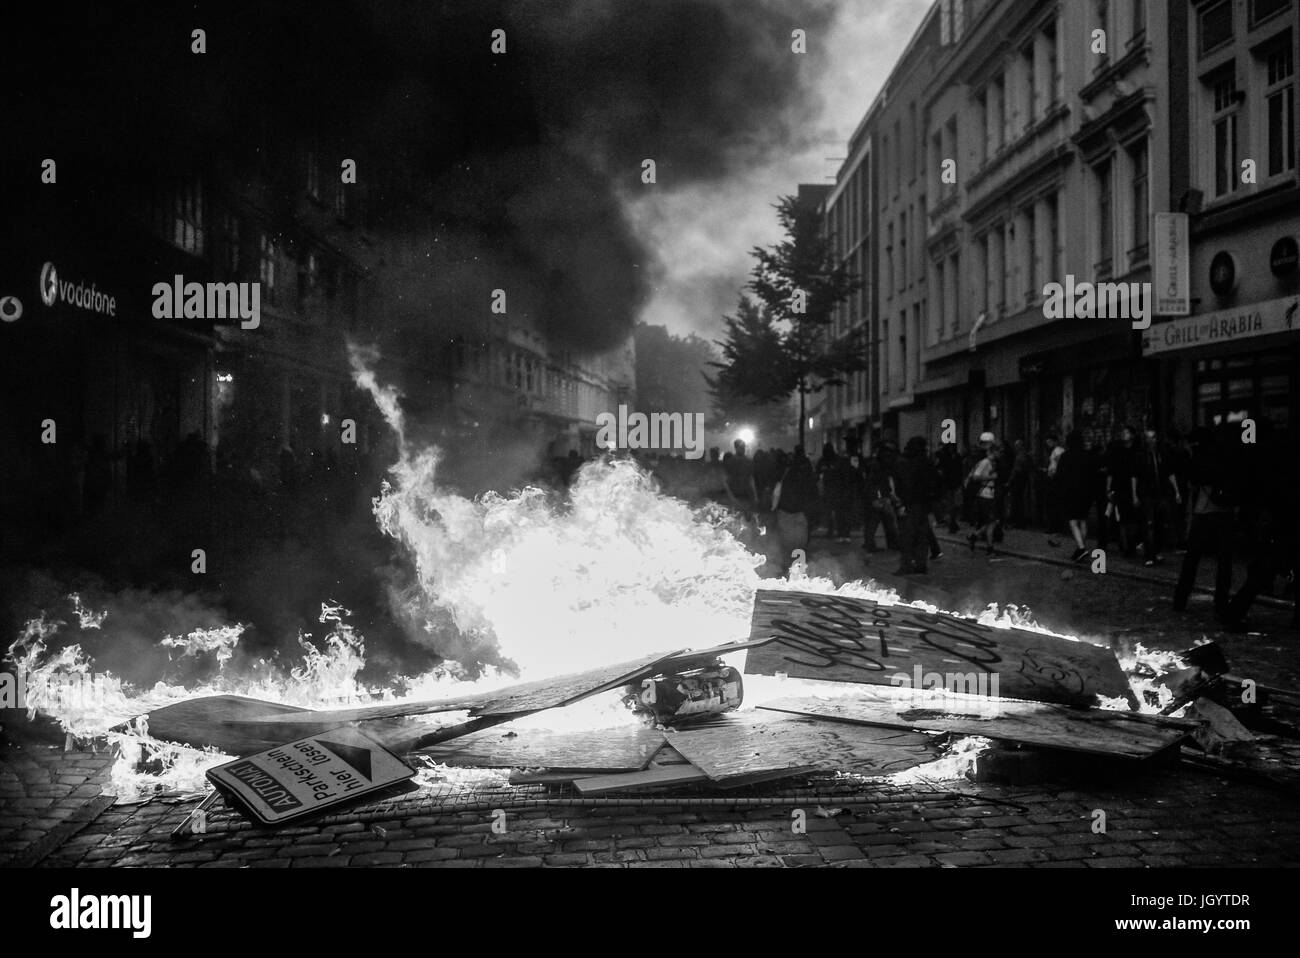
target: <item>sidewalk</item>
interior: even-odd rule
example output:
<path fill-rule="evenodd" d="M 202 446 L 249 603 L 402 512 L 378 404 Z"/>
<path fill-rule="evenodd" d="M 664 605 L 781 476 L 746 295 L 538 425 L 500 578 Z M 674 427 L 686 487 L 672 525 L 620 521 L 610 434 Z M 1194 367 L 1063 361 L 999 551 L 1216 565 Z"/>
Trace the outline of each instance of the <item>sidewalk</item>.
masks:
<path fill-rule="evenodd" d="M 1073 539 L 1064 534 L 1049 537 L 1045 531 L 1033 529 L 1004 529 L 1005 540 L 995 547 L 998 553 L 1083 570 L 1089 569 L 1091 559 L 1071 562 L 1070 557 L 1074 550 Z M 1141 557 L 1125 558 L 1115 544 L 1105 551 L 1107 574 L 1167 587 L 1171 596 L 1176 585 L 1185 550 L 1170 550 L 1164 553 L 1162 562 L 1153 566 L 1145 566 Z M 1197 576 L 1195 591 L 1212 595 L 1215 570 L 1213 557 L 1202 559 Z M 968 528 L 964 526 L 958 534 L 947 533 L 940 525 L 936 530 L 937 538 L 948 548 L 968 550 Z M 1255 600 L 1259 604 L 1281 609 L 1290 609 L 1292 600 L 1280 596 L 1284 584 L 1280 576 L 1276 584 L 1277 595 L 1261 595 Z M 1234 592 L 1245 581 L 1247 564 L 1245 557 L 1234 557 L 1232 583 Z M 1054 547 L 1048 544 L 1049 539 L 1060 544 Z M 976 547 L 982 552 L 985 546 L 981 543 Z M 1089 546 L 1090 551 L 1096 548 L 1095 543 Z"/>

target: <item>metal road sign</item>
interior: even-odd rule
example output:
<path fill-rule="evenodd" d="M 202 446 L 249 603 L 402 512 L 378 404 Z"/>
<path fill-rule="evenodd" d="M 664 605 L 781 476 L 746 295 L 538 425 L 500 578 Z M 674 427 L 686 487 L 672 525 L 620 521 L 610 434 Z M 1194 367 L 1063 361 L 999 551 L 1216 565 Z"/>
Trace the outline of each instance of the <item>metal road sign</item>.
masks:
<path fill-rule="evenodd" d="M 354 727 L 345 726 L 232 761 L 207 771 L 208 780 L 252 819 L 266 825 L 278 825 L 354 799 L 412 777 L 416 772 L 374 739 Z"/>

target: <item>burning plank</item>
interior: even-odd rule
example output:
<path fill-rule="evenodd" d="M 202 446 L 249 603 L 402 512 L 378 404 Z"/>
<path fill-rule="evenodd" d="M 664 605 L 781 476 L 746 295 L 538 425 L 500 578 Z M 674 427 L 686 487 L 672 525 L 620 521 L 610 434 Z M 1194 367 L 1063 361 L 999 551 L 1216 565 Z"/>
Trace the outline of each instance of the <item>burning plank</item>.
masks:
<path fill-rule="evenodd" d="M 644 727 L 623 727 L 598 730 L 567 733 L 532 730 L 508 733 L 493 730 L 474 733 L 443 744 L 424 749 L 421 753 L 439 762 L 460 766 L 542 768 L 553 770 L 602 771 L 638 771 L 644 769 L 665 741 L 664 733 Z"/>
<path fill-rule="evenodd" d="M 774 640 L 749 652 L 745 670 L 749 674 L 775 674 L 834 681 L 886 685 L 937 684 L 951 691 L 1080 705 L 1095 705 L 1099 696 L 1122 697 L 1132 701 L 1132 691 L 1112 651 L 1090 643 L 1013 628 L 996 628 L 954 615 L 848 597 L 761 589 L 756 597 L 751 629 L 753 639 L 770 638 Z"/>
<path fill-rule="evenodd" d="M 785 698 L 759 705 L 762 710 L 863 725 L 975 735 L 1043 747 L 1142 760 L 1178 744 L 1199 726 L 1194 722 L 1105 709 L 1079 709 L 1049 703 L 967 697 L 961 704 L 912 701 L 912 694 L 864 688 L 859 695 L 837 699 Z"/>
<path fill-rule="evenodd" d="M 792 774 L 813 770 L 868 772 L 883 775 L 905 770 L 938 757 L 938 750 L 926 735 L 913 732 L 869 728 L 800 717 L 748 713 L 743 716 L 729 716 L 710 725 L 691 730 L 667 733 L 669 744 L 713 781 L 723 783 L 741 776 L 776 773 Z"/>
<path fill-rule="evenodd" d="M 391 748 L 397 748 L 404 735 L 415 742 L 427 728 L 409 734 L 391 720 L 427 713 L 469 710 L 483 724 L 494 724 L 524 714 L 563 706 L 656 673 L 661 660 L 679 661 L 682 653 L 660 653 L 637 660 L 453 699 L 396 703 L 341 710 L 311 710 L 234 695 L 210 696 L 179 702 L 148 713 L 149 734 L 161 740 L 200 747 L 216 747 L 232 754 L 246 754 L 353 722 L 390 720 L 383 737 Z"/>

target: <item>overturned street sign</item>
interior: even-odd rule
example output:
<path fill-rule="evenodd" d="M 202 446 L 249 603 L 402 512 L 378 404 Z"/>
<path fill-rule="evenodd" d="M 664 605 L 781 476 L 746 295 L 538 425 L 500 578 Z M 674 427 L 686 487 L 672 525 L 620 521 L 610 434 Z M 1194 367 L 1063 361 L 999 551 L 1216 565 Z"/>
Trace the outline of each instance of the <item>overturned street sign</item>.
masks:
<path fill-rule="evenodd" d="M 222 794 L 255 821 L 265 825 L 280 825 L 411 778 L 415 771 L 373 739 L 354 727 L 341 727 L 324 733 L 295 741 L 224 764 L 208 771 L 207 778 Z"/>

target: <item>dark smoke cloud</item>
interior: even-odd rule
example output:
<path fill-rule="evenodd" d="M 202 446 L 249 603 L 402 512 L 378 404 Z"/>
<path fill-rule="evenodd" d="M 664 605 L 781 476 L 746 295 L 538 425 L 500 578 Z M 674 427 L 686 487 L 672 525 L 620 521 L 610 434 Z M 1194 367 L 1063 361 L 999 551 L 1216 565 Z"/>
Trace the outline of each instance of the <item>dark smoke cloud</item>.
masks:
<path fill-rule="evenodd" d="M 385 235 L 423 244 L 430 285 L 445 291 L 472 264 L 473 288 L 458 293 L 483 304 L 488 290 L 510 284 L 520 303 L 551 336 L 575 348 L 602 348 L 622 339 L 647 297 L 651 257 L 632 233 L 621 208 L 620 195 L 714 180 L 792 144 L 812 105 L 809 84 L 789 43 L 795 26 L 816 34 L 830 23 L 833 6 L 813 0 L 777 5 L 726 0 L 473 0 L 417 3 L 282 1 L 270 3 L 203 3 L 182 6 L 41 4 L 7 25 L 6 89 L 13 98 L 13 131 L 27 171 L 51 154 L 109 155 L 145 180 L 197 157 L 213 157 L 231 171 L 259 171 L 266 146 L 322 134 L 383 179 L 421 196 L 431 212 L 430 222 L 390 221 Z M 507 32 L 508 54 L 490 55 L 490 34 L 497 27 Z M 207 30 L 207 54 L 190 52 L 190 30 Z M 657 162 L 658 186 L 641 184 L 641 161 Z"/>

